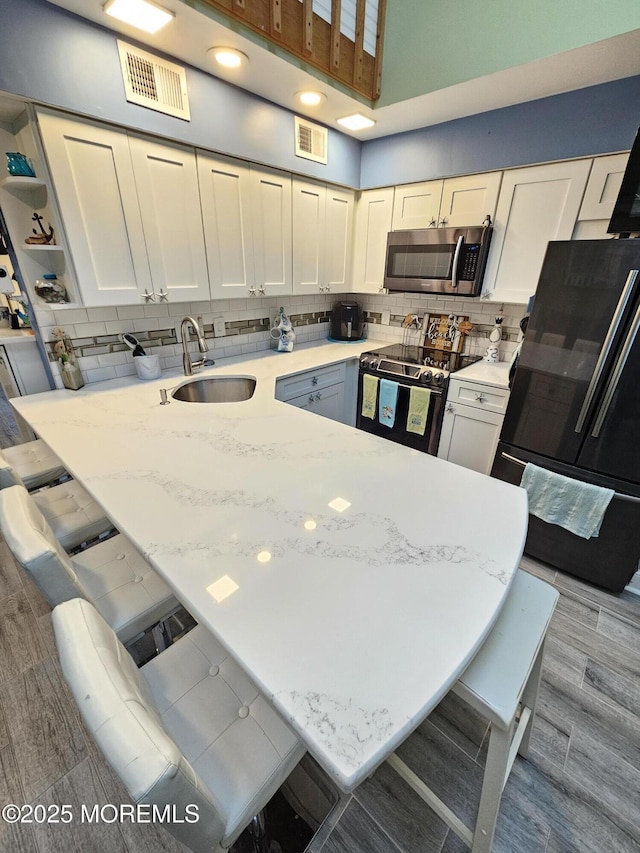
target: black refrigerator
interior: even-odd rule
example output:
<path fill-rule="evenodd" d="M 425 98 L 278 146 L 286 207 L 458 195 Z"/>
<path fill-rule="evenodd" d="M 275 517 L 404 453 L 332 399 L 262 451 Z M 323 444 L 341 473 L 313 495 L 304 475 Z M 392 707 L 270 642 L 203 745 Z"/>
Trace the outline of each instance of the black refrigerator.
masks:
<path fill-rule="evenodd" d="M 583 539 L 564 529 L 530 516 L 525 552 L 564 571 L 616 592 L 621 591 L 637 570 L 640 557 L 640 239 L 615 239 L 607 240 L 555 242 L 549 244 L 515 375 L 491 475 L 518 485 L 527 461 L 580 481 L 614 489 L 616 494 L 607 509 L 598 537 Z"/>

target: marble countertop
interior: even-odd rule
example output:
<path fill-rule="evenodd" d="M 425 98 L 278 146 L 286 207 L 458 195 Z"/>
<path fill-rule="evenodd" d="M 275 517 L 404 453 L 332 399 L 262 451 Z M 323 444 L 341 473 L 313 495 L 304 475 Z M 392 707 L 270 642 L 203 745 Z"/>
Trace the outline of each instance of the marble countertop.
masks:
<path fill-rule="evenodd" d="M 509 389 L 509 383 L 508 379 L 511 362 L 488 363 L 483 361 L 477 361 L 469 366 L 458 371 L 452 376 L 452 379 L 468 381 L 480 383 L 500 388 Z"/>
<path fill-rule="evenodd" d="M 15 330 L 8 327 L 0 327 L 0 345 L 7 345 L 20 344 L 31 341 L 32 342 L 37 342 L 33 331 L 26 329 L 19 329 Z"/>
<path fill-rule="evenodd" d="M 11 402 L 165 578 L 188 609 L 220 639 L 302 738 L 311 752 L 345 791 L 353 788 L 422 721 L 452 685 L 479 648 L 497 616 L 522 553 L 527 525 L 527 505 L 524 490 L 274 400 L 276 378 L 350 358 L 377 345 L 369 340 L 360 345 L 320 344 L 281 354 L 271 351 L 222 361 L 196 375 L 254 375 L 258 384 L 251 400 L 228 404 L 160 403 L 159 388 L 172 388 L 188 380 L 173 370 L 148 383 L 129 377 L 86 386 L 78 392 L 62 390 L 19 398 Z"/>

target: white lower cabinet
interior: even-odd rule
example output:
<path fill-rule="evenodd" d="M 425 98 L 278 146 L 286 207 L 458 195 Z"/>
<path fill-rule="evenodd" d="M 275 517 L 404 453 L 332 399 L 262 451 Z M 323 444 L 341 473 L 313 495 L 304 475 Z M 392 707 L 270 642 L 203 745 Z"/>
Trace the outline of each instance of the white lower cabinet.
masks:
<path fill-rule="evenodd" d="M 501 430 L 509 394 L 508 389 L 452 378 L 449 385 L 438 451 L 438 457 L 484 474 L 490 474 Z"/>
<path fill-rule="evenodd" d="M 352 396 L 347 397 L 346 388 L 349 377 L 344 363 L 337 364 L 279 379 L 276 383 L 276 399 L 325 417 L 344 423 L 352 423 L 351 408 L 347 403 Z"/>

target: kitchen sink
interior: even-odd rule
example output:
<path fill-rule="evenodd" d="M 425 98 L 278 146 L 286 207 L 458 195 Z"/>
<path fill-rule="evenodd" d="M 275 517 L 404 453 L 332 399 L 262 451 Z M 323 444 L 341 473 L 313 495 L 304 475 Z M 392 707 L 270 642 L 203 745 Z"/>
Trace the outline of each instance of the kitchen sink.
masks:
<path fill-rule="evenodd" d="M 178 401 L 201 403 L 219 403 L 238 402 L 250 399 L 255 391 L 256 381 L 254 377 L 223 377 L 209 377 L 192 380 L 180 386 L 172 392 L 172 397 Z"/>

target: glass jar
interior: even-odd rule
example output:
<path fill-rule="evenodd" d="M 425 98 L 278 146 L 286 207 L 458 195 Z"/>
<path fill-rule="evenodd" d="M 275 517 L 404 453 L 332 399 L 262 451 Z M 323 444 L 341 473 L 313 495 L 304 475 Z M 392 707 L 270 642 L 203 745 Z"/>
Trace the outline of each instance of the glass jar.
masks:
<path fill-rule="evenodd" d="M 57 304 L 70 302 L 65 285 L 59 280 L 55 274 L 44 274 L 41 279 L 36 280 L 34 287 L 36 293 L 44 302 Z"/>

